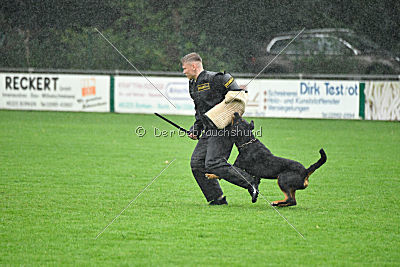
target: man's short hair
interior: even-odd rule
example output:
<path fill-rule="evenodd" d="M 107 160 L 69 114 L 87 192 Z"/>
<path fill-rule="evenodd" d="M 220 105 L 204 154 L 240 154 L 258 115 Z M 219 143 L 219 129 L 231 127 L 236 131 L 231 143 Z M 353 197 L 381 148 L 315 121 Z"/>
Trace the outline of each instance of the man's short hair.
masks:
<path fill-rule="evenodd" d="M 193 62 L 202 62 L 202 59 L 199 54 L 198 54 L 194 52 L 188 54 L 183 57 L 182 56 L 181 63 L 183 64 Z"/>

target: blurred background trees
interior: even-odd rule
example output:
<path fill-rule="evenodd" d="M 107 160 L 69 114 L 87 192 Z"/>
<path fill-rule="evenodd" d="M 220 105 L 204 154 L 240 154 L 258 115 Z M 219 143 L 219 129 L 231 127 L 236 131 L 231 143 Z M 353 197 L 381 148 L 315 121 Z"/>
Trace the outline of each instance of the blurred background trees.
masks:
<path fill-rule="evenodd" d="M 172 1 L 138 0 L 104 1 L 90 0 L 86 1 L 70 0 L 66 1 L 54 0 L 3 0 L 0 10 L 0 67 L 27 68 L 89 69 L 94 70 L 133 70 L 93 28 L 97 27 L 139 70 L 168 71 L 180 71 L 180 57 L 192 51 L 198 51 L 203 57 L 208 70 L 228 70 L 232 72 L 249 72 L 249 62 L 270 40 L 274 34 L 284 31 L 295 31 L 303 28 L 348 28 L 368 36 L 385 49 L 398 56 L 400 55 L 400 1 L 354 0 L 350 1 L 334 0 L 327 1 L 319 0 L 287 1 L 289 0 L 249 1 L 240 0 L 234 1 L 221 0 L 217 1 Z"/>

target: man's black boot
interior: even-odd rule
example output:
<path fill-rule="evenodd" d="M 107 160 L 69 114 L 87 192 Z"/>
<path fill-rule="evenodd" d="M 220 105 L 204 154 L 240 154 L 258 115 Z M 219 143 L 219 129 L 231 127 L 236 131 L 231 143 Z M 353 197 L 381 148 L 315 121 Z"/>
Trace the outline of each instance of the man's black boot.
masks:
<path fill-rule="evenodd" d="M 228 203 L 226 200 L 226 196 L 222 197 L 224 198 L 214 200 L 209 203 L 209 205 L 227 205 Z"/>
<path fill-rule="evenodd" d="M 246 172 L 241 169 L 234 166 L 223 166 L 225 167 L 220 167 L 209 171 L 217 175 L 221 178 L 231 183 L 241 187 L 247 189 L 252 198 L 252 203 L 256 202 L 259 194 L 258 190 L 259 182 L 260 184 L 260 179 L 252 176 Z"/>
<path fill-rule="evenodd" d="M 259 194 L 258 187 L 260 183 L 260 178 L 253 177 L 255 178 L 255 182 L 251 184 L 251 186 L 252 187 L 248 188 L 248 191 L 252 198 L 252 203 L 255 203 L 257 200 Z"/>

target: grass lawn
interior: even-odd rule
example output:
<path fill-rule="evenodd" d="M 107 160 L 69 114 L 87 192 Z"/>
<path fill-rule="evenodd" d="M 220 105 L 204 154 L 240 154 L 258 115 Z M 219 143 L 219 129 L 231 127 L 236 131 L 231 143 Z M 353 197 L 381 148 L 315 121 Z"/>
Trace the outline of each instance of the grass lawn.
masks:
<path fill-rule="evenodd" d="M 319 158 L 318 150 L 323 146 L 329 160 L 310 177 L 310 186 L 305 190 L 296 192 L 298 206 L 274 209 L 262 197 L 253 205 L 247 191 L 223 181 L 221 185 L 229 202 L 227 206 L 208 206 L 190 171 L 189 160 L 196 141 L 177 136 L 156 137 L 154 131 L 174 129 L 154 115 L 6 111 L 0 112 L 0 265 L 147 265 L 151 266 L 180 265 L 198 266 L 335 265 L 360 265 L 391 266 L 400 265 L 400 124 L 396 122 L 278 119 L 255 118 L 255 129 L 262 129 L 261 141 L 276 155 L 297 160 L 307 167 Z M 282 199 L 283 195 L 274 180 L 261 180 L 260 193 L 270 201 Z M 99 237 L 95 238 L 169 163 L 176 160 Z M 167 116 L 188 129 L 194 119 L 188 116 Z M 144 137 L 138 137 L 134 131 L 140 125 L 148 132 Z M 305 240 L 276 212 L 278 211 L 304 235 Z M 230 160 L 232 164 L 237 153 L 235 147 Z"/>

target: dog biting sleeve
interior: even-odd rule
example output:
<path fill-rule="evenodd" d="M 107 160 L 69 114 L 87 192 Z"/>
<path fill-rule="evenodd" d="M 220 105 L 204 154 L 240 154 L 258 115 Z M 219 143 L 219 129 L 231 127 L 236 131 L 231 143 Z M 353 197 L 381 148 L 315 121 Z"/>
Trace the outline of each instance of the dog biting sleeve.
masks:
<path fill-rule="evenodd" d="M 232 122 L 233 116 L 236 111 L 241 115 L 245 112 L 245 108 L 247 101 L 248 94 L 243 90 L 240 91 L 230 91 L 226 94 L 225 99 L 207 112 L 205 114 L 217 127 L 219 129 L 223 129 Z"/>

